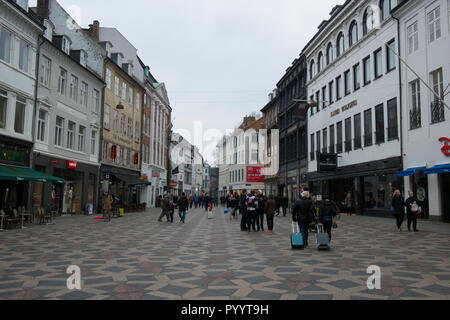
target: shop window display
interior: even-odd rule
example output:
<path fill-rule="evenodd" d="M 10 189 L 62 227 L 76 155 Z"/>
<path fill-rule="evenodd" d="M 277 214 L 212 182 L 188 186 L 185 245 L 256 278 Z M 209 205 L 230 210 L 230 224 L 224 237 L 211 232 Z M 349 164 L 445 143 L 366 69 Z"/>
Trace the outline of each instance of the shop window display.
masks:
<path fill-rule="evenodd" d="M 403 190 L 402 184 L 402 179 L 394 174 L 389 175 L 384 175 L 376 176 L 364 177 L 364 209 L 381 210 L 390 210 L 391 206 L 392 198 L 395 190 L 398 189 Z"/>

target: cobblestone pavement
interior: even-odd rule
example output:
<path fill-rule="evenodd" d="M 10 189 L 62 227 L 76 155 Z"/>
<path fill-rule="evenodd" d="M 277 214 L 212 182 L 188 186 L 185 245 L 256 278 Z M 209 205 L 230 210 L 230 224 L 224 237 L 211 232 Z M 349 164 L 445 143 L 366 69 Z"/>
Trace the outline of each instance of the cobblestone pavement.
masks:
<path fill-rule="evenodd" d="M 192 300 L 213 299 L 259 299 L 268 300 L 289 299 L 450 299 L 450 225 L 436 222 L 419 222 L 419 233 L 396 232 L 394 219 L 363 217 L 342 217 L 333 235 L 333 249 L 328 252 L 314 250 L 314 233 L 310 239 L 310 247 L 299 251 L 290 249 L 291 220 L 287 217 L 276 217 L 274 234 L 240 232 L 239 221 L 230 221 L 228 216 L 223 214 L 223 209 L 216 209 L 215 220 L 208 220 L 204 210 L 190 210 L 185 225 L 179 223 L 157 222 L 160 211 L 154 209 L 148 212 L 128 214 L 123 218 L 113 219 L 111 224 L 85 216 L 57 218 L 56 225 L 32 226 L 24 230 L 13 230 L 0 234 L 0 299 L 86 299 L 90 300 L 117 299 L 188 299 Z M 82 276 L 82 290 L 67 290 L 66 282 L 69 275 L 65 272 L 69 265 L 80 265 Z M 365 272 L 370 265 L 378 265 L 381 269 L 381 290 L 368 290 L 366 284 L 369 275 Z"/>

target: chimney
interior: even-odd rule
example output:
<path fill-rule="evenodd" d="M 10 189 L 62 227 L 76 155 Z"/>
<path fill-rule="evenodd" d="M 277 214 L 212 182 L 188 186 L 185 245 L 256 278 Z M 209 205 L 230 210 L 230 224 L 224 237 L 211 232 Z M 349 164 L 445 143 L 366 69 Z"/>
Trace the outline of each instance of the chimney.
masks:
<path fill-rule="evenodd" d="M 44 19 L 48 19 L 49 18 L 50 4 L 50 0 L 38 0 L 37 3 L 37 14 L 40 18 Z"/>
<path fill-rule="evenodd" d="M 94 23 L 89 25 L 89 32 L 92 37 L 98 42 L 99 40 L 99 36 L 100 24 L 98 20 L 94 20 L 93 22 Z"/>

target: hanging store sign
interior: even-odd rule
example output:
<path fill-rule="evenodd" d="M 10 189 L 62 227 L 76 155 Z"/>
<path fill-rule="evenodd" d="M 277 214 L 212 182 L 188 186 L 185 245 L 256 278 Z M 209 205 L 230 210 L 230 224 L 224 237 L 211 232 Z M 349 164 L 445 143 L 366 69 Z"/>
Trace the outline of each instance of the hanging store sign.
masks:
<path fill-rule="evenodd" d="M 442 153 L 446 156 L 450 156 L 450 139 L 445 137 L 443 137 L 438 140 L 442 143 L 444 143 L 444 145 L 441 149 Z"/>

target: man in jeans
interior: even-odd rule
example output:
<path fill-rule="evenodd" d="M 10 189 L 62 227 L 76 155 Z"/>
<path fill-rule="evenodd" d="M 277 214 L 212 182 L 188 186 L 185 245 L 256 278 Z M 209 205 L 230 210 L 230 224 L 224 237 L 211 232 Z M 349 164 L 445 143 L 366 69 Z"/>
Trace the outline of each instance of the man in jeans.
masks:
<path fill-rule="evenodd" d="M 308 245 L 308 231 L 309 225 L 312 221 L 312 202 L 310 198 L 310 195 L 308 191 L 304 191 L 301 195 L 301 198 L 295 202 L 294 207 L 292 211 L 292 215 L 293 221 L 297 221 L 298 224 L 303 237 L 304 247 L 306 248 Z"/>
<path fill-rule="evenodd" d="M 178 202 L 179 210 L 180 222 L 185 223 L 186 213 L 189 207 L 189 202 L 184 192 Z"/>

